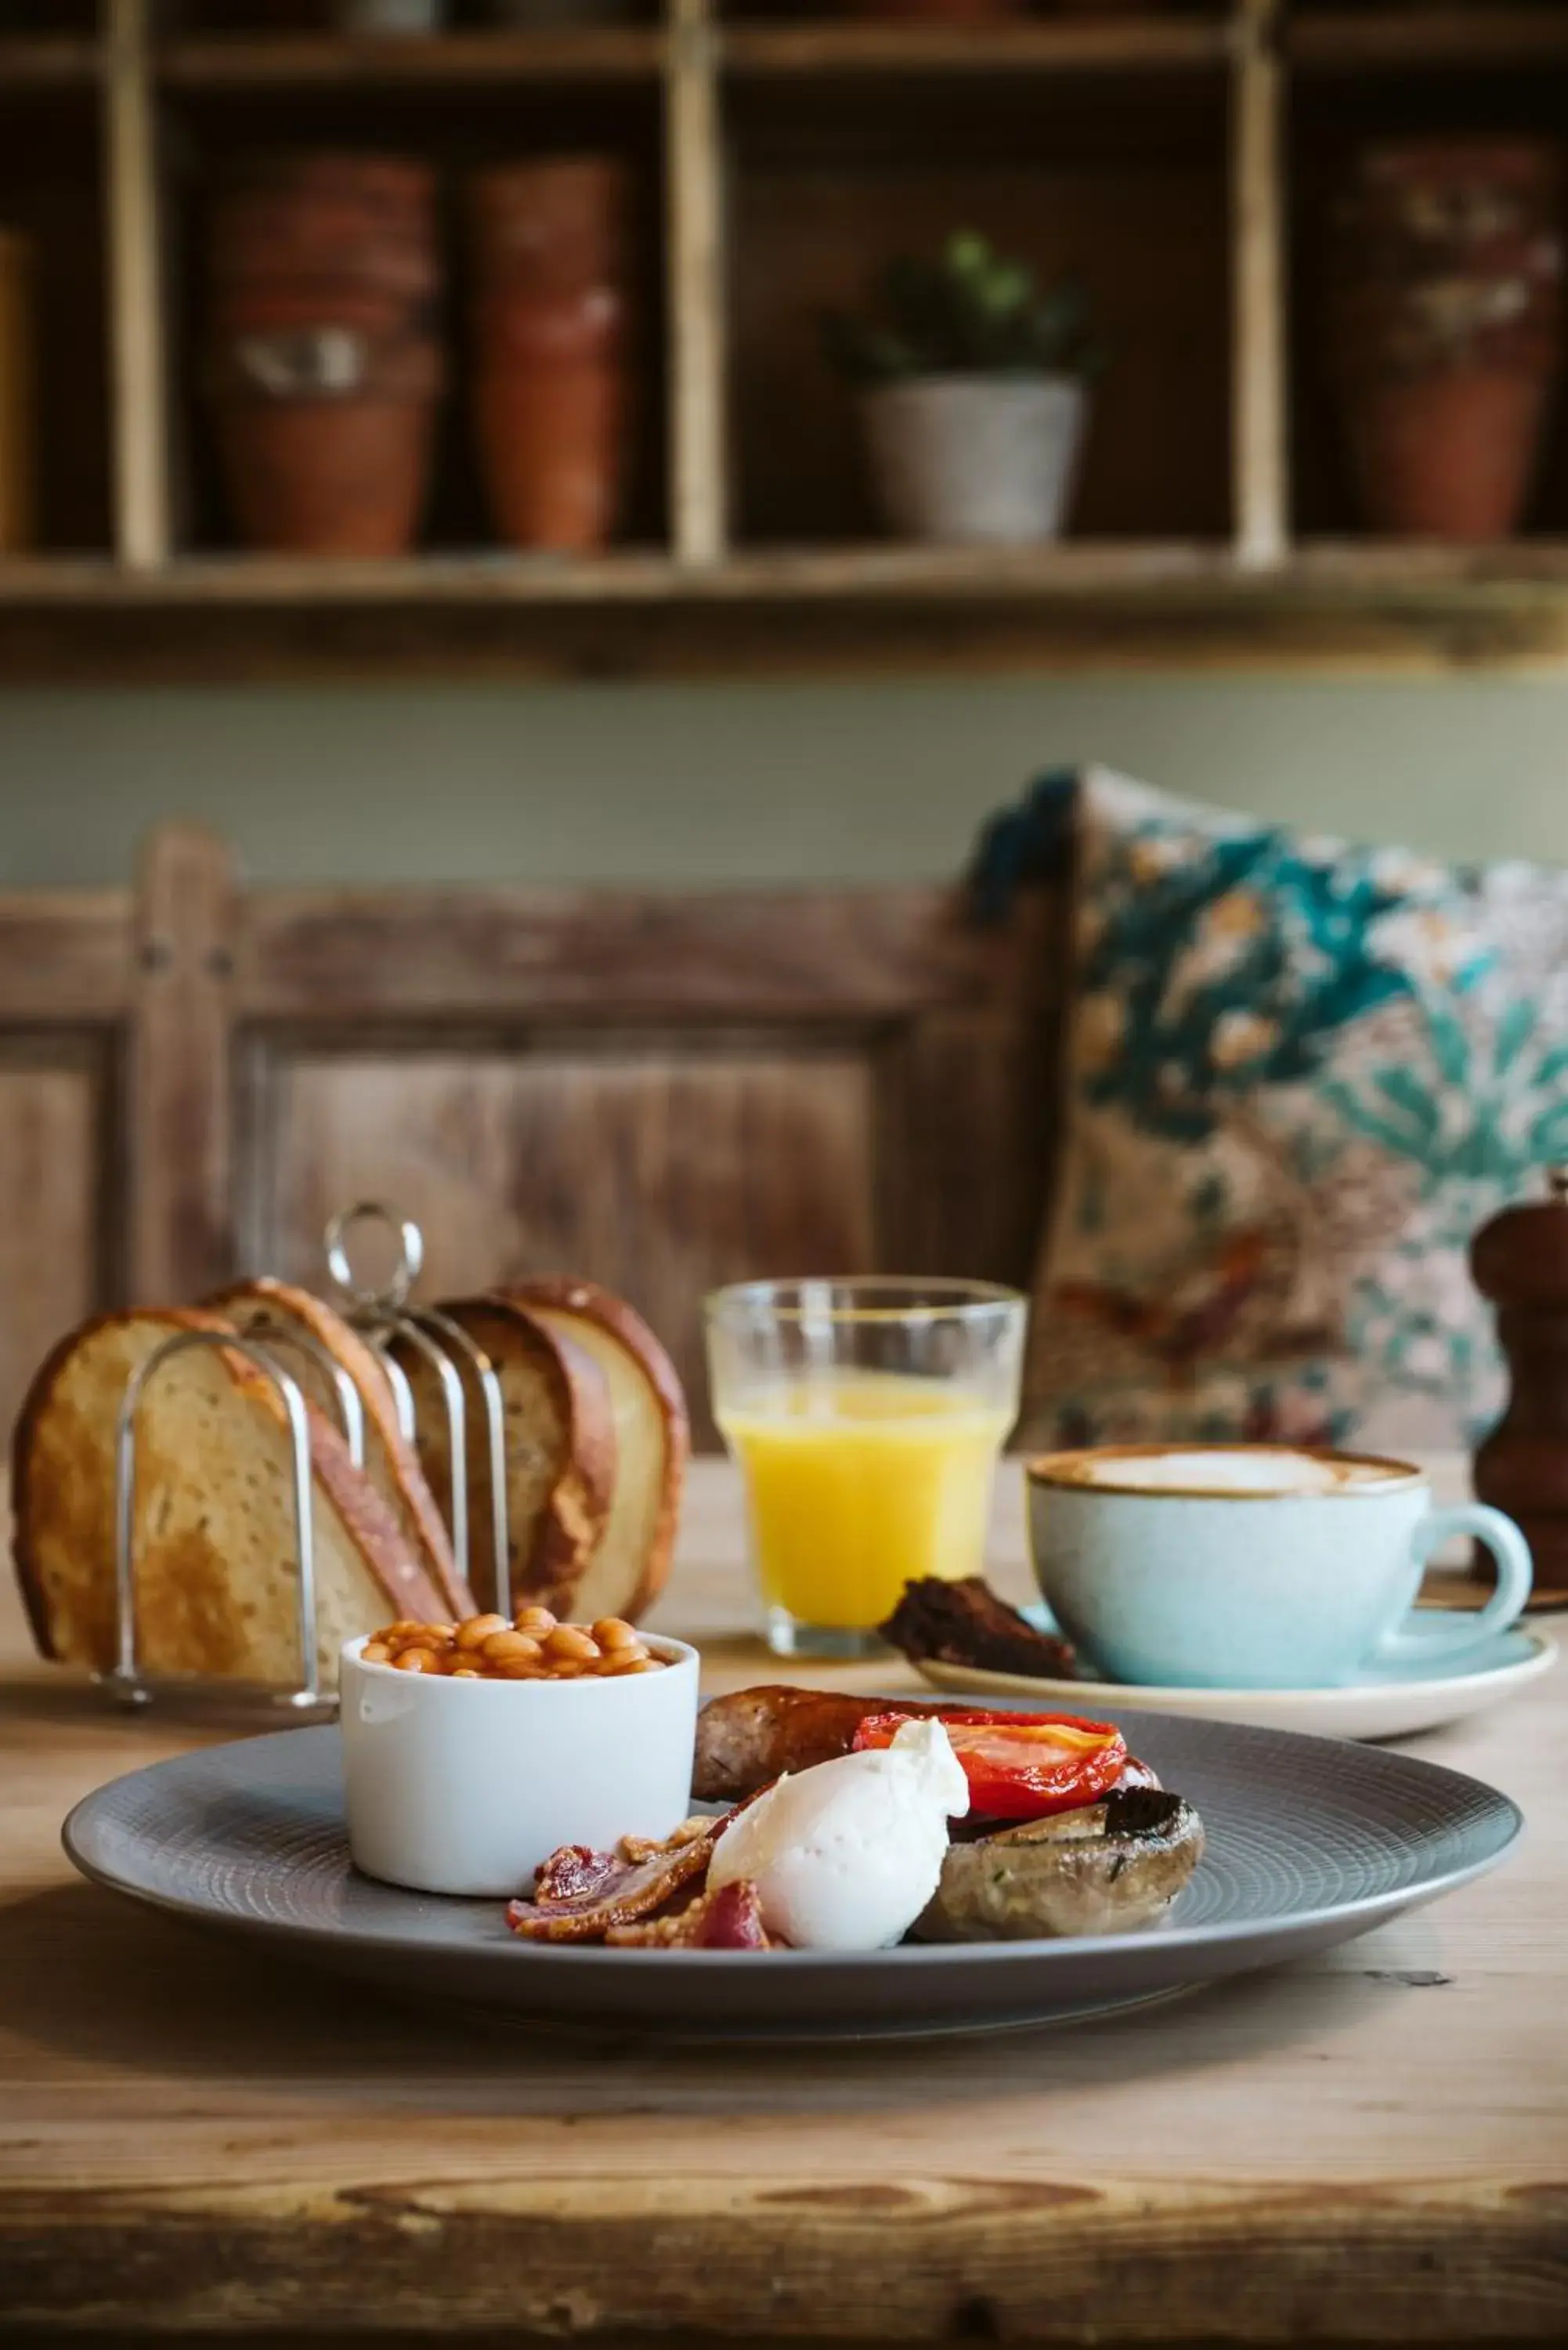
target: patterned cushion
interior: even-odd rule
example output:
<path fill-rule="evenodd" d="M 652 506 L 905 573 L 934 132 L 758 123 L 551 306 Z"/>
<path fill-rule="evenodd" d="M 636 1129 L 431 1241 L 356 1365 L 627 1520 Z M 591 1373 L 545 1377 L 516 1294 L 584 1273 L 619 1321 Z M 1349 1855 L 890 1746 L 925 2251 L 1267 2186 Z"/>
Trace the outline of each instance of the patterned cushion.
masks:
<path fill-rule="evenodd" d="M 1037 1441 L 1266 1436 L 1402 1451 L 1467 1444 L 1497 1413 L 1502 1388 L 1489 1315 L 1467 1276 L 1466 1246 L 1477 1225 L 1568 1152 L 1568 877 L 1512 862 L 1461 870 L 1395 849 L 1361 847 L 1188 805 L 1116 776 L 1094 772 L 1076 784 L 1076 992 L 1072 1011 L 1065 1154 L 1056 1211 L 1037 1284 L 1030 1391 Z"/>

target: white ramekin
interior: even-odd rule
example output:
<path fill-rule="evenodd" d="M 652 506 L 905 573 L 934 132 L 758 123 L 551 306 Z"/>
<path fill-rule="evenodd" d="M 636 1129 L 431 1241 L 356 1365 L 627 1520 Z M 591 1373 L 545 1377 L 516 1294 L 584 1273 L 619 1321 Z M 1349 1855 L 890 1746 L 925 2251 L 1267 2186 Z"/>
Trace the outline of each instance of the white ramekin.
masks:
<path fill-rule="evenodd" d="M 563 1843 L 611 1850 L 624 1835 L 665 1837 L 689 1814 L 698 1703 L 699 1654 L 681 1642 L 645 1635 L 649 1651 L 667 1661 L 661 1672 L 557 1681 L 455 1680 L 362 1661 L 363 1638 L 345 1644 L 340 1659 L 340 1717 L 349 1840 L 354 1865 L 369 1875 L 417 1891 L 454 1896 L 507 1898 L 524 1892 L 545 1858 Z"/>

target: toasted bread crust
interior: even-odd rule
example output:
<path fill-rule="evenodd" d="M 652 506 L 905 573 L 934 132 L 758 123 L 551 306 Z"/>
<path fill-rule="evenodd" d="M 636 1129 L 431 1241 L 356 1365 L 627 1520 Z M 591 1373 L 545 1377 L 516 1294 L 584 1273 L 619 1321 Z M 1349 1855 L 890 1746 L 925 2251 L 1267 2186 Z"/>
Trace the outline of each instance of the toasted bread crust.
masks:
<path fill-rule="evenodd" d="M 518 1329 L 535 1358 L 547 1362 L 566 1432 L 566 1457 L 537 1525 L 535 1539 L 514 1575 L 514 1605 L 538 1602 L 560 1613 L 570 1607 L 573 1594 L 594 1555 L 608 1516 L 617 1470 L 616 1432 L 602 1373 L 582 1349 L 547 1327 L 510 1298 L 486 1294 L 475 1298 L 445 1303 L 441 1310 L 466 1328 L 473 1317 L 496 1315 Z"/>
<path fill-rule="evenodd" d="M 117 1326 L 154 1325 L 171 1335 L 201 1329 L 239 1338 L 232 1325 L 210 1310 L 164 1307 L 100 1315 L 69 1333 L 50 1352 L 29 1388 L 16 1427 L 13 1451 L 16 1568 L 31 1628 L 40 1655 L 56 1661 L 91 1665 L 92 1657 L 61 1655 L 46 1597 L 36 1540 L 51 1500 L 34 1481 L 37 1431 L 59 1378 L 78 1349 L 104 1330 Z M 410 1551 L 388 1506 L 352 1463 L 341 1437 L 306 1403 L 313 1475 L 331 1501 L 372 1580 L 382 1589 L 393 1612 L 440 1619 L 447 1603 Z M 269 1379 L 241 1351 L 213 1350 L 235 1387 L 286 1429 L 287 1409 Z"/>
<path fill-rule="evenodd" d="M 306 1399 L 312 1471 L 331 1502 L 369 1571 L 398 1616 L 422 1622 L 444 1621 L 451 1604 L 424 1565 L 413 1555 L 388 1503 L 352 1461 L 344 1440 L 319 1411 Z M 220 1357 L 235 1385 L 286 1430 L 289 1418 L 282 1398 L 268 1378 L 244 1356 L 224 1351 Z"/>
<path fill-rule="evenodd" d="M 52 1661 L 85 1661 L 60 1656 L 48 1614 L 36 1548 L 36 1530 L 47 1498 L 38 1494 L 33 1478 L 37 1425 L 49 1403 L 56 1382 L 76 1349 L 104 1329 L 132 1318 L 165 1326 L 171 1336 L 186 1329 L 226 1330 L 229 1326 L 218 1315 L 197 1308 L 143 1309 L 132 1315 L 110 1311 L 92 1317 L 61 1337 L 47 1355 L 28 1388 L 14 1427 L 12 1451 L 13 1557 L 22 1598 L 36 1647 L 42 1657 Z"/>
<path fill-rule="evenodd" d="M 308 1292 L 267 1275 L 234 1284 L 203 1301 L 208 1310 L 227 1316 L 242 1302 L 274 1305 L 283 1317 L 302 1323 L 352 1379 L 390 1464 L 431 1580 L 442 1594 L 441 1607 L 460 1618 L 475 1611 L 473 1597 L 459 1575 L 447 1530 L 413 1451 L 401 1435 L 387 1379 L 368 1343 L 335 1309 Z"/>
<path fill-rule="evenodd" d="M 493 1294 L 526 1310 L 530 1305 L 548 1306 L 599 1323 L 637 1359 L 653 1391 L 664 1422 L 666 1437 L 665 1474 L 654 1535 L 643 1563 L 642 1578 L 623 1611 L 634 1620 L 650 1607 L 666 1585 L 670 1572 L 686 1468 L 690 1454 L 690 1423 L 684 1391 L 672 1360 L 646 1321 L 629 1304 L 593 1282 L 572 1276 L 547 1276 L 508 1285 Z"/>

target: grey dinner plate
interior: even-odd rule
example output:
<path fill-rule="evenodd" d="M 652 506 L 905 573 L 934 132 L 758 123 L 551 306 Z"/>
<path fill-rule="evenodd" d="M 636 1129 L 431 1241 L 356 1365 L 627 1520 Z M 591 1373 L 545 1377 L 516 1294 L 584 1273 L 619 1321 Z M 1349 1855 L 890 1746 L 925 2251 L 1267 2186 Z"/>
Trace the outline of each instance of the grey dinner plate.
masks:
<path fill-rule="evenodd" d="M 398 1992 L 535 2017 L 701 2036 L 910 2033 L 998 2028 L 1104 2012 L 1330 1947 L 1466 1882 L 1501 1860 L 1521 1831 L 1517 1807 L 1490 1787 L 1433 1764 L 1346 1742 L 1200 1721 L 1143 1714 L 1127 1726 L 1137 1752 L 1198 1806 L 1207 1828 L 1208 1852 L 1168 1920 L 1152 1932 L 1121 1938 L 904 1948 L 877 1954 L 664 1952 L 524 1945 L 508 1932 L 502 1903 L 415 1896 L 359 1876 L 348 1856 L 337 1728 L 303 1729 L 209 1749 L 126 1775 L 82 1801 L 64 1827 L 66 1852 L 87 1877 L 191 1921 L 263 1939 L 281 1951 Z"/>

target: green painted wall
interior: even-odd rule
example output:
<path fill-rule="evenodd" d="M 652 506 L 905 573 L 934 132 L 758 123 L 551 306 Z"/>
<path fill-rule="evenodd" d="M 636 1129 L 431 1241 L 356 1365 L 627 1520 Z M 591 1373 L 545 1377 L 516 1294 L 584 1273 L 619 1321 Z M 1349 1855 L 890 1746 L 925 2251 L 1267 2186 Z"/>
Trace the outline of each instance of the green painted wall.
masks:
<path fill-rule="evenodd" d="M 1206 677 L 929 683 L 432 688 L 418 685 L 324 691 L 13 691 L 0 696 L 0 881 L 9 886 L 105 882 L 125 875 L 137 837 L 161 816 L 200 816 L 233 838 L 257 879 L 469 879 L 686 885 L 923 879 L 954 872 L 979 820 L 1044 765 L 1097 758 L 1182 792 L 1325 827 L 1459 856 L 1519 855 L 1568 864 L 1568 677 L 1366 681 Z"/>

